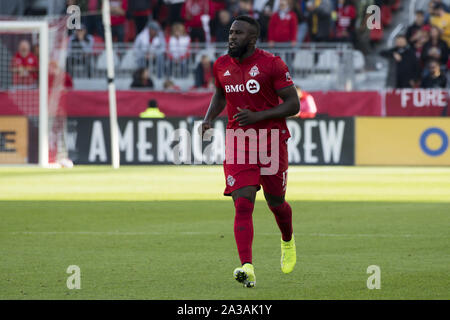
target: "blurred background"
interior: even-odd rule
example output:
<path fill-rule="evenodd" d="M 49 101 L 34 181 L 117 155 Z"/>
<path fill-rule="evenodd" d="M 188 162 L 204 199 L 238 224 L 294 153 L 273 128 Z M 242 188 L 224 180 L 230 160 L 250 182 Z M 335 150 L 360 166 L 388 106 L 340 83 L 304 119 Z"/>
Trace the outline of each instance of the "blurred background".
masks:
<path fill-rule="evenodd" d="M 118 117 L 143 118 L 204 117 L 214 88 L 212 67 L 215 60 L 227 52 L 228 30 L 235 16 L 246 14 L 257 19 L 262 27 L 258 46 L 283 58 L 297 87 L 301 103 L 299 118 L 372 117 L 402 116 L 445 117 L 449 116 L 448 103 L 450 24 L 450 2 L 444 0 L 204 0 L 110 0 Z M 69 133 L 78 127 L 71 117 L 108 117 L 107 66 L 101 0 L 1 0 L 0 5 L 1 21 L 47 21 L 50 27 L 49 78 L 50 163 L 64 149 L 67 156 Z M 26 163 L 35 162 L 38 152 L 34 138 L 37 134 L 38 97 L 33 89 L 38 87 L 39 35 L 30 31 L 17 32 L 1 31 L 0 36 L 0 115 L 26 115 L 29 119 Z M 72 13 L 67 10 L 74 5 L 80 8 L 81 23 L 78 30 L 67 28 Z M 438 150 L 441 135 L 436 134 L 434 148 Z"/>
<path fill-rule="evenodd" d="M 243 14 L 250 15 L 258 20 L 262 28 L 259 47 L 280 55 L 287 62 L 296 84 L 306 90 L 376 90 L 382 88 L 413 88 L 446 87 L 448 48 L 450 41 L 450 27 L 445 23 L 448 19 L 448 3 L 444 0 L 231 0 L 224 1 L 200 0 L 112 0 L 111 5 L 111 17 L 117 77 L 116 87 L 120 90 L 143 86 L 156 90 L 176 90 L 211 89 L 212 77 L 205 69 L 225 52 L 229 28 L 235 16 Z M 0 15 L 28 18 L 37 17 L 51 19 L 66 15 L 66 8 L 71 5 L 78 5 L 81 10 L 82 29 L 78 31 L 69 30 L 68 54 L 66 68 L 76 90 L 103 89 L 105 68 L 104 41 L 100 0 L 19 0 L 15 1 L 1 1 Z M 367 26 L 367 19 L 371 16 L 366 9 L 372 5 L 377 5 L 381 12 L 380 28 L 370 30 Z M 443 76 L 438 83 L 427 78 L 437 65 L 428 66 L 431 60 L 437 60 Z M 393 51 L 406 56 L 402 64 Z M 406 72 L 404 67 L 406 63 L 412 67 Z M 206 16 L 208 21 L 202 22 L 202 16 Z"/>

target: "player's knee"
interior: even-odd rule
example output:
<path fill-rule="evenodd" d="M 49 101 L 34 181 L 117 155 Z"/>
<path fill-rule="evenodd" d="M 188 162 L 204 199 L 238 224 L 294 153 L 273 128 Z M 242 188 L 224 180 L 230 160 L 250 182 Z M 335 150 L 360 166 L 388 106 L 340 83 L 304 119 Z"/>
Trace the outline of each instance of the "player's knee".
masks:
<path fill-rule="evenodd" d="M 267 203 L 270 208 L 274 208 L 279 206 L 283 204 L 285 202 L 285 198 L 283 194 L 283 196 L 275 196 L 265 193 L 264 192 L 265 198 Z"/>
<path fill-rule="evenodd" d="M 251 186 L 249 186 L 233 191 L 232 193 L 232 197 L 235 202 L 236 202 L 236 200 L 240 198 L 244 198 L 248 200 L 253 203 L 254 203 L 256 195 L 256 188 Z"/>

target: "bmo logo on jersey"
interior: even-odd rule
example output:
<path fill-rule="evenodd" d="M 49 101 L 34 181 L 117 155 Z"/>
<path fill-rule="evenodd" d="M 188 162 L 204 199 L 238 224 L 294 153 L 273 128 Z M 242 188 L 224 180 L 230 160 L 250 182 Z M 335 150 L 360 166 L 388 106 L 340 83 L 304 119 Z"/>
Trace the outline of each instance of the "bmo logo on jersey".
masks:
<path fill-rule="evenodd" d="M 260 91 L 260 85 L 257 80 L 251 79 L 249 80 L 248 80 L 246 84 L 246 88 L 249 93 L 254 94 Z"/>
<path fill-rule="evenodd" d="M 226 94 L 227 93 L 232 93 L 237 92 L 235 93 L 244 92 L 246 88 L 248 92 L 252 94 L 258 93 L 260 89 L 260 85 L 257 80 L 251 79 L 249 80 L 248 80 L 245 86 L 243 84 L 231 85 L 226 85 L 224 86 Z"/>
<path fill-rule="evenodd" d="M 227 93 L 240 92 L 244 92 L 245 87 L 244 86 L 243 84 L 239 84 L 237 85 L 225 85 L 225 92 Z"/>

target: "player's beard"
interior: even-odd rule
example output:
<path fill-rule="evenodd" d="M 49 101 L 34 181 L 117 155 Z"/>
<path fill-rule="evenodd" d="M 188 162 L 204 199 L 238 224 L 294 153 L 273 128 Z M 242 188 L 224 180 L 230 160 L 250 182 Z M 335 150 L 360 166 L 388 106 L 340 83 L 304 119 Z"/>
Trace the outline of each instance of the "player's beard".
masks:
<path fill-rule="evenodd" d="M 232 49 L 230 48 L 228 48 L 228 55 L 229 55 L 234 58 L 239 58 L 241 57 L 248 51 L 249 43 L 247 43 L 240 46 L 237 46 Z"/>

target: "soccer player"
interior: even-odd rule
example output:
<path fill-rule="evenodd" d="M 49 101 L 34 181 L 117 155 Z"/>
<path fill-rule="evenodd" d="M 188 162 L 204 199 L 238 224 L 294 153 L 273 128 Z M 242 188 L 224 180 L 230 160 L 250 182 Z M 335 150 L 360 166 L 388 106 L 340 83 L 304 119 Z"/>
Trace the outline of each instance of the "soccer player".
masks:
<path fill-rule="evenodd" d="M 224 195 L 233 197 L 235 209 L 234 232 L 239 256 L 242 266 L 235 269 L 233 274 L 237 281 L 243 283 L 245 287 L 254 287 L 256 280 L 252 259 L 253 224 L 252 215 L 256 193 L 262 186 L 267 203 L 275 218 L 281 232 L 281 268 L 284 273 L 290 273 L 296 264 L 296 251 L 292 225 L 292 209 L 285 199 L 288 163 L 287 140 L 290 136 L 285 119 L 298 113 L 300 108 L 298 95 L 286 65 L 280 58 L 255 46 L 260 32 L 260 27 L 257 21 L 247 16 L 238 16 L 232 24 L 229 33 L 228 54 L 218 58 L 213 67 L 216 89 L 201 127 L 202 135 L 212 127 L 212 122 L 226 107 L 229 119 L 227 127 L 224 169 L 226 184 Z M 269 164 L 261 159 L 251 161 L 254 154 L 259 155 L 264 147 L 274 161 Z M 236 138 L 244 137 L 246 143 L 233 143 Z M 256 139 L 260 149 L 257 153 L 252 146 Z M 265 140 L 261 134 L 265 129 L 267 134 Z M 236 156 L 243 155 L 240 161 L 236 161 Z M 280 105 L 279 97 L 283 101 Z"/>

